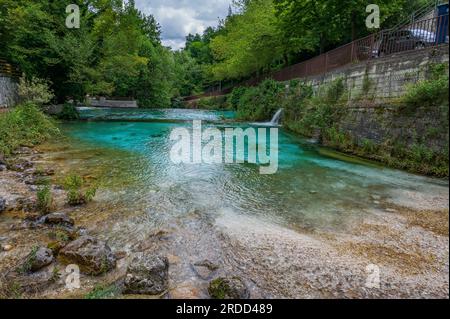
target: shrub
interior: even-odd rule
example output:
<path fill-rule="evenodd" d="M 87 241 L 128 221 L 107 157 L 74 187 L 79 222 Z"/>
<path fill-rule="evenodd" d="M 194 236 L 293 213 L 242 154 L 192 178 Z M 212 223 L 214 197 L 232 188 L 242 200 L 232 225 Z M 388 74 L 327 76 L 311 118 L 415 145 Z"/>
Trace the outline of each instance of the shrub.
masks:
<path fill-rule="evenodd" d="M 63 120 L 69 121 L 73 120 L 77 120 L 80 118 L 79 113 L 74 105 L 69 103 L 65 103 L 63 106 L 61 113 L 60 112 L 57 116 L 58 119 Z"/>
<path fill-rule="evenodd" d="M 8 155 L 15 149 L 20 146 L 33 146 L 43 142 L 51 137 L 59 134 L 59 131 L 53 121 L 41 112 L 35 104 L 30 103 L 26 103 L 12 109 L 8 112 L 0 114 L 0 154 Z"/>
<path fill-rule="evenodd" d="M 448 68 L 448 64 L 432 64 L 429 68 L 429 74 L 428 78 L 415 84 L 409 85 L 405 94 L 400 100 L 408 112 L 413 112 L 420 107 L 444 107 L 449 105 L 449 77 L 446 72 Z"/>
<path fill-rule="evenodd" d="M 336 103 L 340 101 L 343 96 L 345 92 L 345 87 L 344 82 L 342 78 L 338 78 L 330 83 L 325 89 L 326 89 L 325 100 L 326 103 Z"/>
<path fill-rule="evenodd" d="M 241 98 L 245 93 L 247 89 L 246 87 L 237 87 L 236 89 L 235 87 L 228 97 L 228 103 L 229 103 L 231 108 L 235 110 L 238 108 L 240 101 Z"/>
<path fill-rule="evenodd" d="M 263 121 L 270 120 L 277 110 L 280 109 L 284 91 L 284 86 L 282 83 L 269 79 L 263 82 L 257 87 L 247 88 L 240 98 L 237 109 L 237 117 L 242 120 Z"/>
<path fill-rule="evenodd" d="M 448 77 L 442 77 L 438 79 L 425 80 L 421 81 L 416 84 L 409 86 L 406 93 L 401 100 L 406 107 L 407 111 L 414 111 L 420 107 L 426 107 L 443 106 L 448 105 L 449 93 L 449 81 Z"/>
<path fill-rule="evenodd" d="M 95 187 L 91 187 L 87 189 L 84 189 L 84 180 L 78 175 L 71 175 L 65 178 L 64 187 L 67 192 L 67 200 L 69 205 L 74 206 L 85 204 L 93 200 L 96 194 L 97 188 Z"/>
<path fill-rule="evenodd" d="M 51 189 L 49 185 L 45 185 L 40 187 L 37 193 L 37 207 L 39 211 L 45 214 L 51 212 L 53 205 L 53 197 L 51 191 Z"/>
<path fill-rule="evenodd" d="M 201 109 L 214 110 L 222 110 L 229 109 L 229 105 L 227 101 L 227 97 L 225 96 L 218 96 L 216 97 L 208 97 L 202 98 L 197 101 L 196 106 Z"/>
<path fill-rule="evenodd" d="M 27 80 L 24 75 L 20 80 L 18 89 L 19 97 L 22 103 L 26 103 L 28 102 L 33 103 L 39 105 L 47 104 L 53 99 L 54 95 L 50 88 L 50 82 L 46 81 L 46 80 L 33 77 Z"/>
<path fill-rule="evenodd" d="M 36 259 L 36 255 L 39 249 L 39 247 L 37 246 L 33 246 L 30 253 L 26 256 L 24 261 L 23 264 L 18 267 L 17 271 L 22 274 L 29 273 L 31 270 L 32 266 Z"/>

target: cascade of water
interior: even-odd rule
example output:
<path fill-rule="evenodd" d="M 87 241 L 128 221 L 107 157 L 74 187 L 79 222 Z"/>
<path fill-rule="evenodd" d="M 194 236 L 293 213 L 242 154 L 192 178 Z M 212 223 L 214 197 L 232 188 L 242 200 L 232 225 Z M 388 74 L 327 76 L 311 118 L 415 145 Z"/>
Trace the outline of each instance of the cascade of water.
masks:
<path fill-rule="evenodd" d="M 283 109 L 279 109 L 275 114 L 270 123 L 275 126 L 276 125 L 278 125 L 280 121 L 282 115 Z"/>

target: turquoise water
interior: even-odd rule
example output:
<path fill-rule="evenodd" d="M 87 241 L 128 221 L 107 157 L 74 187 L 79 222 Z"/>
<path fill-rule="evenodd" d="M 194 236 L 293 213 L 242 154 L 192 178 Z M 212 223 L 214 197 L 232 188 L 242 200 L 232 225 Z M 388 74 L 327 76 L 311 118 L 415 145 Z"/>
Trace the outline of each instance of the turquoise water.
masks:
<path fill-rule="evenodd" d="M 92 158 L 91 165 L 103 165 L 106 171 L 110 170 L 110 184 L 120 187 L 124 182 L 117 174 L 118 169 L 133 179 L 134 187 L 127 183 L 127 195 L 120 200 L 129 201 L 130 205 L 152 205 L 152 213 L 159 210 L 161 214 L 183 214 L 196 210 L 206 212 L 212 216 L 228 211 L 240 214 L 261 217 L 293 228 L 321 229 L 345 227 L 348 222 L 360 218 L 379 205 L 378 200 L 390 199 L 394 190 L 432 191 L 449 185 L 442 181 L 421 177 L 362 161 L 347 161 L 324 155 L 323 148 L 280 129 L 279 136 L 279 171 L 273 175 L 261 175 L 257 164 L 173 164 L 168 154 L 174 143 L 169 138 L 172 129 L 183 126 L 189 128 L 192 124 L 189 120 L 197 119 L 207 120 L 209 126 L 221 128 L 234 126 L 223 120 L 233 118 L 233 112 L 217 112 L 190 110 L 103 110 L 82 109 L 83 119 L 89 117 L 90 121 L 64 124 L 63 129 L 73 140 L 73 148 L 94 150 L 103 149 L 124 151 L 129 157 L 99 155 Z M 150 203 L 149 198 L 158 200 L 158 205 Z"/>
<path fill-rule="evenodd" d="M 144 121 L 157 121 L 166 120 L 175 121 L 198 120 L 211 121 L 223 119 L 232 119 L 235 115 L 233 111 L 201 111 L 186 109 L 135 109 L 115 108 L 117 109 L 105 108 L 80 107 L 79 109 L 81 118 L 87 120 L 107 120 Z"/>

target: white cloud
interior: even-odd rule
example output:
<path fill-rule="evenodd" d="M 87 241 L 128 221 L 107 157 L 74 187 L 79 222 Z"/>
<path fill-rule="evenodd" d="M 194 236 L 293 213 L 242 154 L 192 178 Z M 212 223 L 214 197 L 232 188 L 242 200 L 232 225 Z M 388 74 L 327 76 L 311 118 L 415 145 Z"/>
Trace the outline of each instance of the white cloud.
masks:
<path fill-rule="evenodd" d="M 147 14 L 153 14 L 162 27 L 162 36 L 163 44 L 171 47 L 175 50 L 182 48 L 185 43 L 185 37 L 190 33 L 201 33 L 209 26 L 217 26 L 219 18 L 223 18 L 227 15 L 229 6 L 232 0 L 179 0 L 137 0 L 136 5 L 140 10 Z"/>

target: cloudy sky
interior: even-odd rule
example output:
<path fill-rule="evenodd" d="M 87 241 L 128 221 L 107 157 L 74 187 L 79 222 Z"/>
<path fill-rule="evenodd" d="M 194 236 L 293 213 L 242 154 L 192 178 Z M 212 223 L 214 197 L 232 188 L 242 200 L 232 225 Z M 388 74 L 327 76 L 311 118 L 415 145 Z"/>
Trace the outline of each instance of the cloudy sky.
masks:
<path fill-rule="evenodd" d="M 179 49 L 185 45 L 185 36 L 191 33 L 201 33 L 207 26 L 216 26 L 219 18 L 223 18 L 227 15 L 229 6 L 232 0 L 136 0 L 136 6 L 145 13 L 154 15 L 162 27 L 162 32 L 163 44 L 171 47 L 175 50 Z"/>

